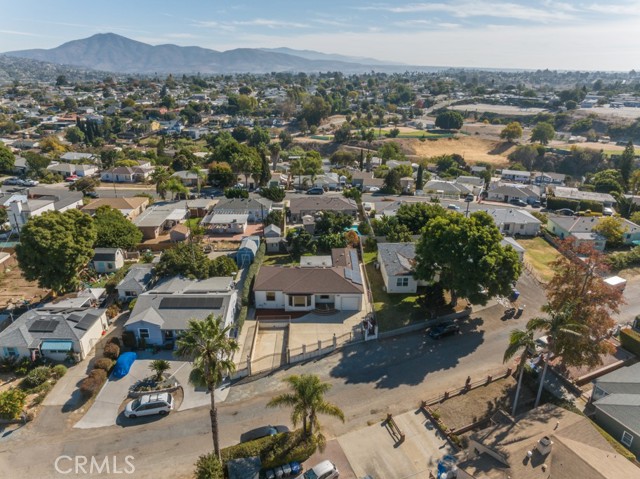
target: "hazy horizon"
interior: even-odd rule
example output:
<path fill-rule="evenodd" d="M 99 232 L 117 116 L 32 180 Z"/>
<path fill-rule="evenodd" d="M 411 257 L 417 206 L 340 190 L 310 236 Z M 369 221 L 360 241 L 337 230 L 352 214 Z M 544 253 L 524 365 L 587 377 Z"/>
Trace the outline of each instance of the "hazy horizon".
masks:
<path fill-rule="evenodd" d="M 69 41 L 85 38 L 95 34 L 111 32 L 152 45 L 167 44 L 203 47 L 221 51 L 237 48 L 272 48 L 285 47 L 404 63 L 408 65 L 479 68 L 626 71 L 639 68 L 640 34 L 640 0 L 616 0 L 612 3 L 538 0 L 517 0 L 501 1 L 473 0 L 410 2 L 370 2 L 359 0 L 326 0 L 322 3 L 284 0 L 217 1 L 210 4 L 189 0 L 176 4 L 165 0 L 125 2 L 117 0 L 104 4 L 66 0 L 56 3 L 26 0 L 4 6 L 0 24 L 0 48 L 1 52 L 38 48 L 50 49 Z"/>

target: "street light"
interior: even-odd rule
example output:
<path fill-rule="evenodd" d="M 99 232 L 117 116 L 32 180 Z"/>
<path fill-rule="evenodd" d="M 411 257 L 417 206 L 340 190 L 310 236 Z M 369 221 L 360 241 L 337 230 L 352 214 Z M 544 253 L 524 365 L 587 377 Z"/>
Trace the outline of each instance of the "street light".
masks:
<path fill-rule="evenodd" d="M 468 217 L 469 211 L 469 206 L 471 202 L 472 202 L 474 198 L 472 194 L 468 194 L 465 198 L 465 200 L 464 200 L 467 204 L 465 215 L 465 217 Z"/>

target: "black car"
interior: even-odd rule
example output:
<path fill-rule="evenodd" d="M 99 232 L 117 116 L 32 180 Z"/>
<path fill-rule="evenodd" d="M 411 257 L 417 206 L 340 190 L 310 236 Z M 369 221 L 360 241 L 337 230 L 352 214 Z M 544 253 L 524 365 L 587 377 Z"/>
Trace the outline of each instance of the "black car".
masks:
<path fill-rule="evenodd" d="M 556 214 L 564 216 L 574 216 L 575 212 L 572 210 L 567 208 L 563 208 L 555 211 L 555 215 Z"/>
<path fill-rule="evenodd" d="M 518 198 L 514 198 L 509 201 L 510 204 L 518 206 L 523 207 L 527 206 L 527 203 L 524 201 Z"/>
<path fill-rule="evenodd" d="M 95 199 L 99 197 L 98 193 L 94 191 L 90 191 L 85 193 L 85 195 L 88 197 Z"/>
<path fill-rule="evenodd" d="M 460 330 L 460 328 L 456 323 L 452 322 L 446 322 L 448 323 L 443 323 L 432 328 L 429 332 L 429 336 L 433 339 L 439 339 L 446 336 L 458 334 Z"/>
<path fill-rule="evenodd" d="M 315 188 L 311 188 L 305 193 L 308 195 L 323 195 L 324 193 L 324 189 L 319 187 L 313 187 Z"/>
<path fill-rule="evenodd" d="M 271 436 L 281 433 L 285 433 L 290 431 L 288 427 L 283 425 L 271 426 L 273 425 L 268 425 L 251 430 L 246 432 L 241 435 L 240 440 L 241 443 L 247 442 L 259 439 L 264 437 Z"/>

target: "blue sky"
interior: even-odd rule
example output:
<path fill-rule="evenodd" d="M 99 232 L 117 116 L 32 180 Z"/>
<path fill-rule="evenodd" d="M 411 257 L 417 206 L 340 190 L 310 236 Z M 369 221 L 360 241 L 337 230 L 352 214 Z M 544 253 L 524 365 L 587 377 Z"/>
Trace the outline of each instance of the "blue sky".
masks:
<path fill-rule="evenodd" d="M 56 0 L 0 0 L 0 51 L 54 47 L 67 41 L 86 37 L 97 33 L 112 32 L 151 44 L 195 45 L 220 50 L 242 47 L 285 47 L 376 58 L 417 65 L 429 65 L 482 67 L 611 70 L 640 69 L 640 0 L 588 0 L 584 1 L 516 0 L 393 1 L 331 0 L 318 1 L 294 0 L 128 0 Z"/>

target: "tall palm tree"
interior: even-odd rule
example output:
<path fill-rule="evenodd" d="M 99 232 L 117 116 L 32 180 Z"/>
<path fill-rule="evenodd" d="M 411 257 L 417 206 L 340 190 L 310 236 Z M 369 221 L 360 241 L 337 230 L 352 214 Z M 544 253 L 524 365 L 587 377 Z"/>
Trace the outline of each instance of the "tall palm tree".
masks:
<path fill-rule="evenodd" d="M 504 354 L 503 362 L 507 362 L 521 350 L 519 365 L 518 364 L 519 371 L 516 392 L 513 405 L 512 416 L 515 416 L 522 383 L 523 375 L 525 367 L 526 361 L 530 353 L 528 352 L 535 350 L 535 342 L 533 336 L 533 330 L 528 329 L 526 330 L 515 329 L 511 331 L 509 339 L 509 344 Z"/>
<path fill-rule="evenodd" d="M 344 413 L 339 407 L 326 401 L 324 396 L 331 388 L 330 384 L 321 382 L 318 376 L 310 374 L 304 374 L 302 375 L 293 375 L 283 379 L 291 387 L 291 392 L 282 394 L 273 398 L 267 403 L 267 407 L 282 407 L 284 406 L 292 408 L 291 419 L 295 427 L 302 421 L 304 437 L 312 437 L 314 432 L 314 428 L 319 432 L 321 427 L 318 418 L 318 414 L 324 414 L 339 418 L 344 423 Z"/>
<path fill-rule="evenodd" d="M 580 337 L 585 330 L 586 326 L 571 321 L 572 315 L 572 306 L 568 306 L 559 311 L 555 311 L 547 305 L 542 309 L 549 314 L 549 317 L 536 317 L 531 319 L 527 324 L 527 330 L 534 331 L 544 331 L 547 335 L 547 351 L 543 352 L 542 359 L 544 363 L 543 370 L 535 402 L 534 407 L 538 406 L 540 401 L 546 374 L 549 361 L 554 357 L 562 354 L 562 350 L 566 347 L 567 343 Z"/>
<path fill-rule="evenodd" d="M 200 194 L 201 189 L 202 181 L 206 179 L 206 173 L 196 166 L 195 166 L 188 171 L 196 176 L 197 185 L 196 183 L 197 190 L 197 193 Z"/>
<path fill-rule="evenodd" d="M 168 170 L 162 167 L 156 167 L 150 176 L 152 181 L 156 186 L 156 191 L 164 200 L 166 197 L 167 187 L 167 183 L 171 177 L 171 175 Z"/>
<path fill-rule="evenodd" d="M 270 157 L 270 158 L 272 165 L 272 171 L 276 171 L 278 161 L 279 161 L 280 154 L 282 150 L 280 143 L 272 143 L 268 145 L 268 146 Z"/>
<path fill-rule="evenodd" d="M 214 393 L 216 386 L 220 384 L 225 376 L 236 369 L 232 358 L 233 354 L 238 348 L 236 341 L 228 337 L 230 326 L 224 326 L 220 317 L 209 315 L 205 320 L 190 320 L 187 329 L 180 334 L 177 340 L 177 348 L 175 354 L 180 357 L 193 358 L 193 370 L 190 380 L 195 384 L 205 384 L 210 394 L 210 417 L 214 451 L 216 455 L 220 460 L 220 452 L 217 410 Z"/>

